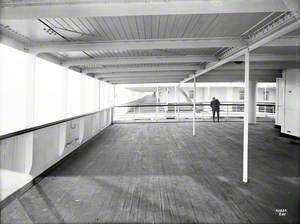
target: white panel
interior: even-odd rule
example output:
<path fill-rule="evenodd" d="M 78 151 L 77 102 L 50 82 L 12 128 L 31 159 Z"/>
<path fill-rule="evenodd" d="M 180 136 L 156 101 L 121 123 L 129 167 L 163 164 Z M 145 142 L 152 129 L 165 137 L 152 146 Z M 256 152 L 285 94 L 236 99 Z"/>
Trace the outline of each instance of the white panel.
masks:
<path fill-rule="evenodd" d="M 36 76 L 35 89 L 36 87 L 35 96 L 35 125 L 51 122 L 62 119 L 61 113 L 62 109 L 61 107 L 62 103 L 62 81 L 61 76 L 63 67 L 44 60 L 37 57 L 36 64 Z"/>
<path fill-rule="evenodd" d="M 97 95 L 96 87 L 96 83 L 99 81 L 95 79 L 88 76 L 85 76 L 85 96 L 84 94 L 85 100 L 85 108 L 84 113 L 88 113 L 96 111 L 98 109 L 96 103 L 96 93 Z"/>
<path fill-rule="evenodd" d="M 78 119 L 57 125 L 49 127 L 30 133 L 0 141 L 0 156 L 1 160 L 0 167 L 0 185 L 1 189 L 0 200 L 2 200 L 28 183 L 35 177 L 54 164 L 82 144 L 81 141 L 85 135 L 85 140 L 99 133 L 100 119 L 102 123 L 102 129 L 110 124 L 110 108 L 98 114 L 83 118 Z M 97 131 L 92 130 L 93 126 Z"/>
<path fill-rule="evenodd" d="M 33 160 L 32 169 L 30 173 L 30 174 L 34 176 L 38 175 L 48 168 L 60 159 L 59 154 L 59 142 L 60 136 L 59 125 L 55 125 L 44 129 L 40 129 L 40 130 L 34 132 L 33 145 Z"/>
<path fill-rule="evenodd" d="M 74 150 L 74 149 L 80 145 L 79 138 L 79 120 L 81 119 L 75 119 L 77 120 L 72 120 L 67 122 L 66 125 L 66 139 L 65 143 L 64 154 L 67 154 Z"/>
<path fill-rule="evenodd" d="M 0 135 L 11 132 L 26 128 L 26 110 L 27 76 L 26 74 L 27 70 L 27 54 L 4 45 L 0 44 L 0 109 Z"/>
<path fill-rule="evenodd" d="M 99 130 L 100 132 L 100 114 L 98 113 L 93 115 L 92 128 L 92 133 L 94 134 L 98 132 Z"/>
<path fill-rule="evenodd" d="M 299 114 L 299 110 L 293 109 L 285 109 L 285 124 L 283 132 L 290 135 L 300 137 L 300 130 L 299 126 L 300 126 Z"/>
<path fill-rule="evenodd" d="M 285 84 L 284 105 L 284 126 L 282 130 L 283 133 L 288 134 L 294 136 L 300 137 L 300 69 L 287 69 L 284 74 L 285 80 Z"/>
<path fill-rule="evenodd" d="M 84 131 L 83 142 L 87 141 L 88 139 L 92 137 L 93 133 L 92 131 L 93 125 L 93 115 L 89 115 L 91 116 L 84 117 Z"/>
<path fill-rule="evenodd" d="M 81 74 L 71 70 L 69 70 L 68 73 L 68 90 L 67 103 L 68 101 L 67 110 L 67 116 L 70 117 L 78 115 L 81 113 L 81 104 L 80 100 L 81 92 Z"/>

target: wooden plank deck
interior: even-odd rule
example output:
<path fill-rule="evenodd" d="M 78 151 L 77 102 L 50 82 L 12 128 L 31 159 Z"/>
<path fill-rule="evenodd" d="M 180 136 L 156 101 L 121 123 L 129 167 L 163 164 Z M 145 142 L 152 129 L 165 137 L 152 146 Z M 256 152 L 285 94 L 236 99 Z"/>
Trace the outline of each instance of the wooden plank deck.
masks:
<path fill-rule="evenodd" d="M 241 183 L 242 175 L 242 122 L 213 123 L 203 122 L 196 125 L 197 136 L 193 137 L 191 133 L 192 129 L 190 123 L 159 123 L 137 124 L 119 124 L 111 126 L 84 148 L 65 161 L 40 182 L 19 198 L 15 200 L 1 211 L 1 223 L 115 223 L 294 223 L 299 222 L 299 172 L 300 148 L 298 144 L 294 144 L 288 139 L 279 137 L 279 133 L 270 122 L 250 125 L 249 166 L 249 184 Z M 284 216 L 279 216 L 275 209 L 287 209 L 288 213 Z"/>

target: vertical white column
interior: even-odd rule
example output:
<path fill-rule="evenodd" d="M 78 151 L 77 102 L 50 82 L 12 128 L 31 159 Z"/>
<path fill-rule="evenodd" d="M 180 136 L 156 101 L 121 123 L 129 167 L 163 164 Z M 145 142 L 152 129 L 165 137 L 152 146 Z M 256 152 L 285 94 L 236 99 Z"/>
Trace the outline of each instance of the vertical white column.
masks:
<path fill-rule="evenodd" d="M 174 101 L 175 105 L 177 104 L 177 88 L 178 87 L 174 86 L 174 99 L 175 97 Z M 174 106 L 174 111 L 176 117 L 177 111 L 177 107 L 178 106 Z"/>
<path fill-rule="evenodd" d="M 114 120 L 114 116 L 116 101 L 116 87 L 114 83 L 113 88 L 113 99 L 114 97 L 113 102 L 113 108 L 111 110 L 111 122 L 112 124 Z"/>
<path fill-rule="evenodd" d="M 180 91 L 178 91 L 176 96 L 177 98 L 176 99 L 176 103 L 179 104 L 180 104 Z M 176 110 L 177 108 L 176 114 L 177 112 L 177 119 L 179 119 L 180 107 L 181 106 L 177 106 L 177 107 Z M 180 88 L 180 84 L 179 83 L 178 88 Z"/>
<path fill-rule="evenodd" d="M 159 99 L 159 95 L 158 84 L 156 87 L 156 121 L 158 118 L 158 105 L 157 107 Z"/>
<path fill-rule="evenodd" d="M 27 84 L 26 103 L 26 128 L 31 127 L 34 125 L 34 121 L 35 101 L 35 87 L 36 67 L 36 55 L 32 55 L 30 54 L 28 55 L 27 68 Z"/>
<path fill-rule="evenodd" d="M 249 73 L 250 65 L 249 61 L 250 59 L 249 54 L 249 50 L 248 48 L 245 54 L 245 72 L 244 91 L 245 96 L 244 101 L 244 123 L 243 142 L 243 182 L 247 183 L 248 181 L 248 128 L 249 108 Z"/>
<path fill-rule="evenodd" d="M 99 79 L 98 83 L 99 81 L 99 101 L 98 104 L 99 102 L 99 106 L 98 110 L 101 110 L 101 82 Z"/>
<path fill-rule="evenodd" d="M 256 122 L 256 92 L 257 82 L 255 81 L 250 80 L 249 83 L 249 124 L 255 124 Z"/>
<path fill-rule="evenodd" d="M 195 122 L 196 108 L 196 78 L 194 74 L 194 93 L 193 108 L 193 136 L 195 136 Z"/>
<path fill-rule="evenodd" d="M 5 72 L 4 71 L 4 63 L 1 62 L 0 65 L 0 136 L 3 132 L 4 134 L 4 119 L 3 115 L 4 111 L 3 108 L 5 108 L 4 101 L 5 98 L 4 93 L 4 84 L 5 86 L 4 79 L 5 81 L 4 76 Z"/>

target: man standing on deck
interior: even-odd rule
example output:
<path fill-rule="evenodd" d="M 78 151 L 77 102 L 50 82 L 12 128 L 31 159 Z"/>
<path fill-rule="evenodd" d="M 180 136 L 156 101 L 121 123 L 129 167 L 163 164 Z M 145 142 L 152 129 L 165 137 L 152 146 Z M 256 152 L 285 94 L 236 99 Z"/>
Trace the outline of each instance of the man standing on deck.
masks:
<path fill-rule="evenodd" d="M 214 97 L 213 97 L 211 102 L 210 103 L 210 107 L 212 108 L 213 116 L 213 122 L 215 122 L 215 113 L 217 113 L 217 119 L 219 123 L 219 116 L 220 108 L 220 104 L 219 100 Z"/>

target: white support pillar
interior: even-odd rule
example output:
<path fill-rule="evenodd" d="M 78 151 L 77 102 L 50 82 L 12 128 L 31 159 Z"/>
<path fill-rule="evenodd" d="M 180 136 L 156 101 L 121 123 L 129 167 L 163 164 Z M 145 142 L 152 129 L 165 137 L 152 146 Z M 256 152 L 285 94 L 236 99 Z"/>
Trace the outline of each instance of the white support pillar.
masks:
<path fill-rule="evenodd" d="M 98 106 L 99 104 L 98 108 L 99 112 L 101 108 L 101 82 L 99 79 L 99 87 L 98 94 L 99 92 L 99 97 L 98 97 L 99 99 Z"/>
<path fill-rule="evenodd" d="M 158 119 L 158 110 L 159 112 L 158 108 L 158 105 L 159 101 L 158 103 L 159 99 L 159 94 L 158 85 L 157 83 L 156 90 L 156 108 L 155 106 L 156 112 L 156 122 Z"/>
<path fill-rule="evenodd" d="M 174 86 L 174 99 L 175 97 L 174 101 L 175 105 L 174 108 L 175 118 L 177 115 L 177 105 L 176 107 L 177 101 L 177 88 L 178 87 Z"/>
<path fill-rule="evenodd" d="M 255 81 L 250 80 L 249 83 L 249 124 L 255 124 L 256 122 L 256 94 L 257 82 Z"/>
<path fill-rule="evenodd" d="M 193 108 L 193 136 L 195 136 L 195 122 L 196 108 L 196 78 L 194 75 L 194 93 Z"/>
<path fill-rule="evenodd" d="M 111 122 L 113 125 L 114 120 L 114 116 L 116 103 L 116 86 L 114 83 L 113 88 L 113 108 L 111 110 Z"/>
<path fill-rule="evenodd" d="M 244 105 L 244 123 L 243 142 L 243 182 L 247 183 L 248 181 L 248 136 L 249 110 L 249 74 L 250 64 L 249 49 L 248 49 L 245 54 L 245 72 L 244 91 L 245 96 Z"/>
<path fill-rule="evenodd" d="M 180 93 L 181 92 L 177 91 L 176 98 L 176 102 L 177 104 L 180 103 Z M 176 107 L 177 111 L 176 109 L 177 119 L 179 119 L 180 107 L 181 106 L 178 106 Z M 180 84 L 177 88 L 178 90 L 180 88 Z"/>

